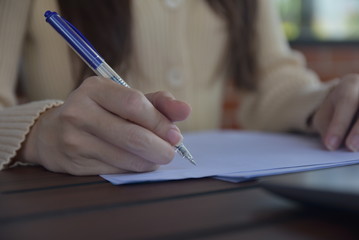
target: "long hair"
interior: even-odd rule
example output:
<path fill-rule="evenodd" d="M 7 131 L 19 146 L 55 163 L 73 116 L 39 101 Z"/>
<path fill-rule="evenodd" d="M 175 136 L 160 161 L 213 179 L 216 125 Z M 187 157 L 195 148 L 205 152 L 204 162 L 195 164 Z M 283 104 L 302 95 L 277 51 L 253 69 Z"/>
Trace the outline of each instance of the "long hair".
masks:
<path fill-rule="evenodd" d="M 91 0 L 91 4 L 88 4 L 88 0 L 58 0 L 62 15 L 78 27 L 106 60 L 111 65 L 125 65 L 126 61 L 131 53 L 131 29 L 132 25 L 131 6 L 130 0 Z M 214 12 L 224 19 L 227 25 L 229 36 L 227 46 L 227 56 L 229 60 L 229 78 L 234 81 L 235 86 L 240 89 L 253 90 L 256 88 L 256 33 L 255 26 L 256 22 L 257 4 L 257 0 L 207 0 L 207 2 Z M 79 82 L 80 83 L 85 75 L 90 71 L 87 66 L 83 65 Z M 106 37 L 97 37 L 100 32 L 106 32 Z M 113 27 L 113 22 L 119 22 L 116 28 Z"/>

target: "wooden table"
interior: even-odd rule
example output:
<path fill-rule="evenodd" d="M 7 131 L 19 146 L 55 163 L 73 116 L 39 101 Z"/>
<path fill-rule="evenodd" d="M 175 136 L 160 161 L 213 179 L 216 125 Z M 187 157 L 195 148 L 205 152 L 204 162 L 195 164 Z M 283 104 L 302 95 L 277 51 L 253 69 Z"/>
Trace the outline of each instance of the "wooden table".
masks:
<path fill-rule="evenodd" d="M 355 215 L 351 215 L 310 209 L 272 194 L 260 188 L 258 182 L 254 181 L 238 184 L 224 182 L 208 178 L 166 182 L 115 186 L 97 176 L 89 177 L 80 177 L 51 173 L 39 167 L 19 167 L 0 172 L 0 239 L 149 239 L 204 239 L 208 240 L 217 239 L 359 239 L 359 234 Z"/>

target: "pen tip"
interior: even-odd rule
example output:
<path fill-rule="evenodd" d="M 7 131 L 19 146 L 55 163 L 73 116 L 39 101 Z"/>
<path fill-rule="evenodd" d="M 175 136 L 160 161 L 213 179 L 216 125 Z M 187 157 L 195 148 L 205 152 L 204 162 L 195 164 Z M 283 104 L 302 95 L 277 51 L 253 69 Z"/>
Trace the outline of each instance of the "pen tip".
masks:
<path fill-rule="evenodd" d="M 193 159 L 189 159 L 189 160 L 193 165 L 197 166 L 197 164 Z"/>
<path fill-rule="evenodd" d="M 185 147 L 183 143 L 180 144 L 176 146 L 175 147 L 177 152 L 184 158 L 185 158 L 190 161 L 193 165 L 197 166 L 196 162 L 193 159 L 193 157 L 186 147 Z"/>

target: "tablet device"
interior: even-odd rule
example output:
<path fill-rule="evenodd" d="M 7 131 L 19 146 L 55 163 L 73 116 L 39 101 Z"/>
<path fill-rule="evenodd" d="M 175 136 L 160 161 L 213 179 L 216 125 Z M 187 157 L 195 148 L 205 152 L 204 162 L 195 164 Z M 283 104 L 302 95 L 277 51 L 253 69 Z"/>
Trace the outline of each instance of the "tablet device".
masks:
<path fill-rule="evenodd" d="M 349 166 L 332 168 L 298 173 L 282 175 L 264 178 L 260 180 L 260 185 L 265 189 L 270 192 L 295 201 L 316 207 L 359 212 L 359 165 L 351 165 Z"/>

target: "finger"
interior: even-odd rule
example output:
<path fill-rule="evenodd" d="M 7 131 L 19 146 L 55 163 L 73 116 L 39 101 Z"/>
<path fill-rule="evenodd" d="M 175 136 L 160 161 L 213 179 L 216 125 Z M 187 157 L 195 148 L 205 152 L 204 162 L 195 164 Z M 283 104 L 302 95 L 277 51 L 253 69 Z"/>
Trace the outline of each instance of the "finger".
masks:
<path fill-rule="evenodd" d="M 90 92 L 91 99 L 108 111 L 113 113 L 120 117 L 130 121 L 147 129 L 174 145 L 178 144 L 183 138 L 178 129 L 175 125 L 153 106 L 153 104 L 146 98 L 144 94 L 134 89 L 130 89 L 103 78 L 94 77 L 87 80 L 83 87 L 85 92 Z"/>
<path fill-rule="evenodd" d="M 171 121 L 175 122 L 176 121 L 181 121 L 186 119 L 189 115 L 191 111 L 191 107 L 187 104 L 184 102 L 175 99 L 173 95 L 168 92 L 160 91 L 158 92 L 146 94 L 146 96 L 149 100 L 155 107 L 157 109 L 163 114 Z"/>
<path fill-rule="evenodd" d="M 333 113 L 333 107 L 331 104 L 325 103 L 315 114 L 313 118 L 313 122 L 312 125 L 315 130 L 318 131 L 322 138 L 324 138 L 331 121 Z"/>
<path fill-rule="evenodd" d="M 72 159 L 70 163 L 65 166 L 64 171 L 60 171 L 61 172 L 67 173 L 78 176 L 94 175 L 109 174 L 118 174 L 127 172 L 128 171 L 118 168 L 117 168 L 111 165 L 98 160 L 99 159 L 92 159 L 80 157 L 79 157 Z"/>
<path fill-rule="evenodd" d="M 123 150 L 122 149 L 103 141 L 87 133 L 83 133 L 80 138 L 81 142 L 86 143 L 87 148 L 79 147 L 79 154 L 83 159 L 87 159 L 86 166 L 83 167 L 88 171 L 97 165 L 111 166 L 116 169 L 116 172 L 120 173 L 125 172 L 146 172 L 156 170 L 158 165 L 148 161 L 135 155 Z M 90 164 L 88 163 L 94 160 L 94 164 Z"/>
<path fill-rule="evenodd" d="M 89 98 L 83 97 L 82 98 L 81 93 L 71 95 L 70 100 L 78 104 L 69 104 L 67 101 L 62 107 L 60 116 L 62 123 L 69 123 L 70 126 L 74 125 L 77 128 L 90 133 L 105 141 L 142 158 L 157 164 L 165 164 L 172 160 L 174 156 L 174 149 L 170 144 L 149 130 L 119 117 L 103 108 Z"/>
<path fill-rule="evenodd" d="M 353 124 L 345 141 L 345 146 L 350 150 L 355 152 L 359 151 L 359 125 L 358 114 L 357 112 L 354 118 L 353 123 Z"/>
<path fill-rule="evenodd" d="M 83 118 L 76 121 L 79 128 L 84 129 L 84 131 L 88 132 L 106 142 L 140 157 L 156 164 L 166 164 L 174 158 L 174 149 L 170 144 L 155 134 L 147 129 L 128 121 L 118 117 L 95 104 L 88 103 L 76 112 L 72 110 L 69 110 L 69 121 L 73 121 L 73 118 L 72 114 L 76 114 L 78 118 Z M 64 110 L 62 118 L 66 121 L 66 110 Z"/>
<path fill-rule="evenodd" d="M 325 145 L 331 150 L 337 149 L 343 140 L 349 128 L 353 118 L 356 112 L 357 106 L 357 101 L 358 101 L 357 97 L 353 98 L 347 97 L 349 98 L 343 97 L 345 98 L 340 99 L 338 103 L 335 106 L 333 117 L 329 124 L 325 139 Z"/>
<path fill-rule="evenodd" d="M 68 173 L 74 175 L 80 176 L 91 175 L 108 174 L 117 173 L 121 173 L 125 172 L 125 170 L 115 167 L 112 165 L 105 162 L 101 161 L 92 158 L 84 157 L 85 154 L 78 154 L 81 153 L 88 153 L 88 149 L 94 149 L 92 145 L 85 145 L 89 147 L 85 149 L 80 143 L 81 142 L 77 141 L 73 143 L 67 142 L 65 145 L 68 147 L 63 147 L 60 154 L 55 154 L 51 157 L 51 161 L 42 161 L 41 164 L 43 166 L 47 169 L 54 172 Z M 81 143 L 85 144 L 88 142 L 84 139 Z"/>

